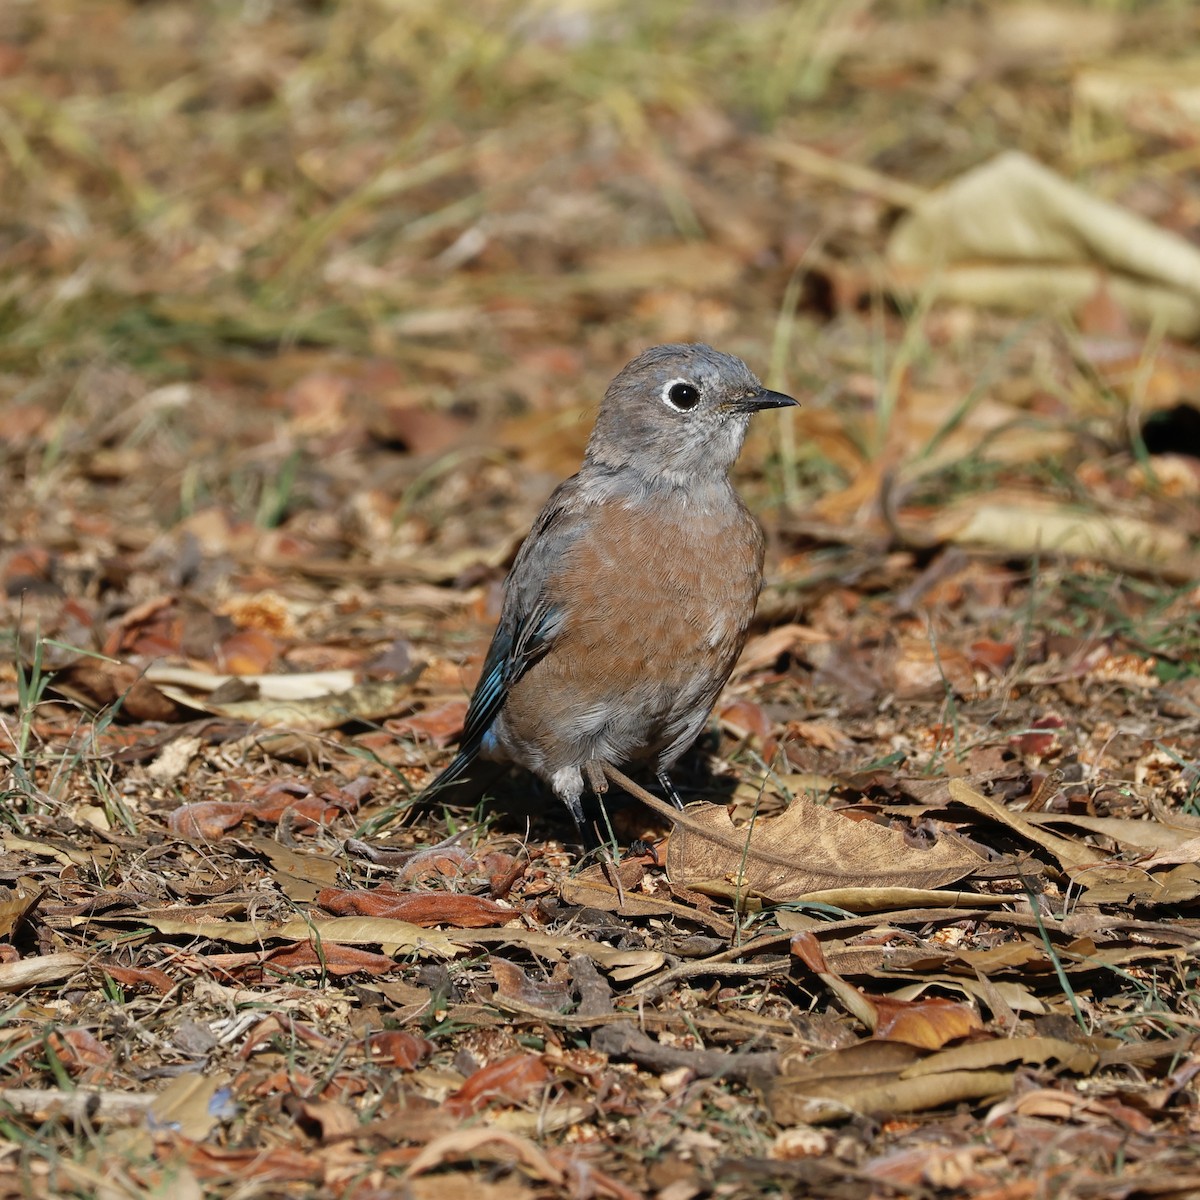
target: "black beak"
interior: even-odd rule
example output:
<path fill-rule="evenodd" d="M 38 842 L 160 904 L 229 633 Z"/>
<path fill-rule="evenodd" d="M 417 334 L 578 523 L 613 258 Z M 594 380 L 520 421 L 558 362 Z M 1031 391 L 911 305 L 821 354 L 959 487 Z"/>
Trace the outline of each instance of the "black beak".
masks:
<path fill-rule="evenodd" d="M 764 389 L 743 399 L 740 403 L 740 407 L 749 412 L 753 412 L 767 409 L 799 406 L 799 402 L 791 397 L 781 393 Z"/>

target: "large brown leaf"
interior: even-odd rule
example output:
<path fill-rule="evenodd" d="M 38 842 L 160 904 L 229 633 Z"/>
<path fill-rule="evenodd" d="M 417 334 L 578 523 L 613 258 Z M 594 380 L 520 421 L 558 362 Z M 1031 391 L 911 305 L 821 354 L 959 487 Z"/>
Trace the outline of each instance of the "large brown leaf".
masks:
<path fill-rule="evenodd" d="M 668 842 L 667 868 L 672 884 L 706 890 L 715 887 L 726 893 L 732 890 L 778 902 L 796 900 L 814 891 L 891 883 L 907 887 L 936 888 L 963 878 L 981 865 L 984 859 L 962 841 L 948 835 L 929 848 L 915 848 L 898 832 L 867 821 L 856 822 L 798 796 L 783 814 L 735 829 L 725 808 L 713 805 L 690 806 Z"/>

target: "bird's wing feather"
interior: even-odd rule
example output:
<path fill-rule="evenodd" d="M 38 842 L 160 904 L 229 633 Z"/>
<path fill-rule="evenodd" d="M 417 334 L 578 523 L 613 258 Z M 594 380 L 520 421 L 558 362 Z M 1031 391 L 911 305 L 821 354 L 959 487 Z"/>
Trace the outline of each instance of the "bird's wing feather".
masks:
<path fill-rule="evenodd" d="M 517 555 L 505 585 L 505 597 L 501 617 L 465 718 L 459 752 L 449 766 L 430 786 L 439 787 L 461 776 L 478 752 L 486 734 L 495 721 L 512 687 L 549 650 L 565 619 L 563 607 L 548 594 L 547 582 L 561 565 L 563 555 L 584 532 L 588 519 L 588 505 L 581 499 L 578 475 L 563 482 L 550 497 Z"/>

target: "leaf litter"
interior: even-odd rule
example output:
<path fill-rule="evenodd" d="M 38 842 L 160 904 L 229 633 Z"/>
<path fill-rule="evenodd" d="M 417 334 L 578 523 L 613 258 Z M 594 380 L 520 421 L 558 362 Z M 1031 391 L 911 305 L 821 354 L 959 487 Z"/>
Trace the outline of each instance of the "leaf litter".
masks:
<path fill-rule="evenodd" d="M 16 1195 L 200 1194 L 593 1196 L 820 1195 L 1188 1195 L 1196 1191 L 1200 624 L 1194 253 L 1197 188 L 1183 47 L 1197 32 L 1187 6 L 959 10 L 769 4 L 741 15 L 485 3 L 469 14 L 376 4 L 283 8 L 55 1 L 0 11 L 0 182 L 4 195 L 0 576 L 11 657 L 0 665 L 0 746 L 6 776 L 0 863 L 0 1176 Z M 646 343 L 704 339 L 738 352 L 804 407 L 751 435 L 738 483 L 769 534 L 768 578 L 754 635 L 699 746 L 680 767 L 686 812 L 609 797 L 616 851 L 583 862 L 558 812 L 526 778 L 498 776 L 479 797 L 417 800 L 453 742 L 496 617 L 504 570 L 547 493 L 578 464 L 595 400 L 616 367 Z"/>

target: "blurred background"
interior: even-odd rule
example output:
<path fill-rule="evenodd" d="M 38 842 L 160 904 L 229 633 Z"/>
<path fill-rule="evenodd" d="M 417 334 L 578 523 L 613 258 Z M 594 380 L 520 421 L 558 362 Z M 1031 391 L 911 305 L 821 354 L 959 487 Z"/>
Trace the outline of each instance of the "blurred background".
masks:
<path fill-rule="evenodd" d="M 772 578 L 802 586 L 870 551 L 962 544 L 1018 553 L 1053 547 L 1185 575 L 1196 522 L 1196 335 L 1200 328 L 1200 63 L 1197 10 L 1189 3 L 626 2 L 622 0 L 289 3 L 282 0 L 7 0 L 0 9 L 0 347 L 6 583 L 10 596 L 89 591 L 128 603 L 180 585 L 224 591 L 235 566 L 247 591 L 279 584 L 279 570 L 373 585 L 393 568 L 429 584 L 478 579 L 501 568 L 552 485 L 575 468 L 606 380 L 634 353 L 652 342 L 701 339 L 743 356 L 768 383 L 803 400 L 799 413 L 761 417 L 740 468 L 743 486 L 772 536 Z"/>

